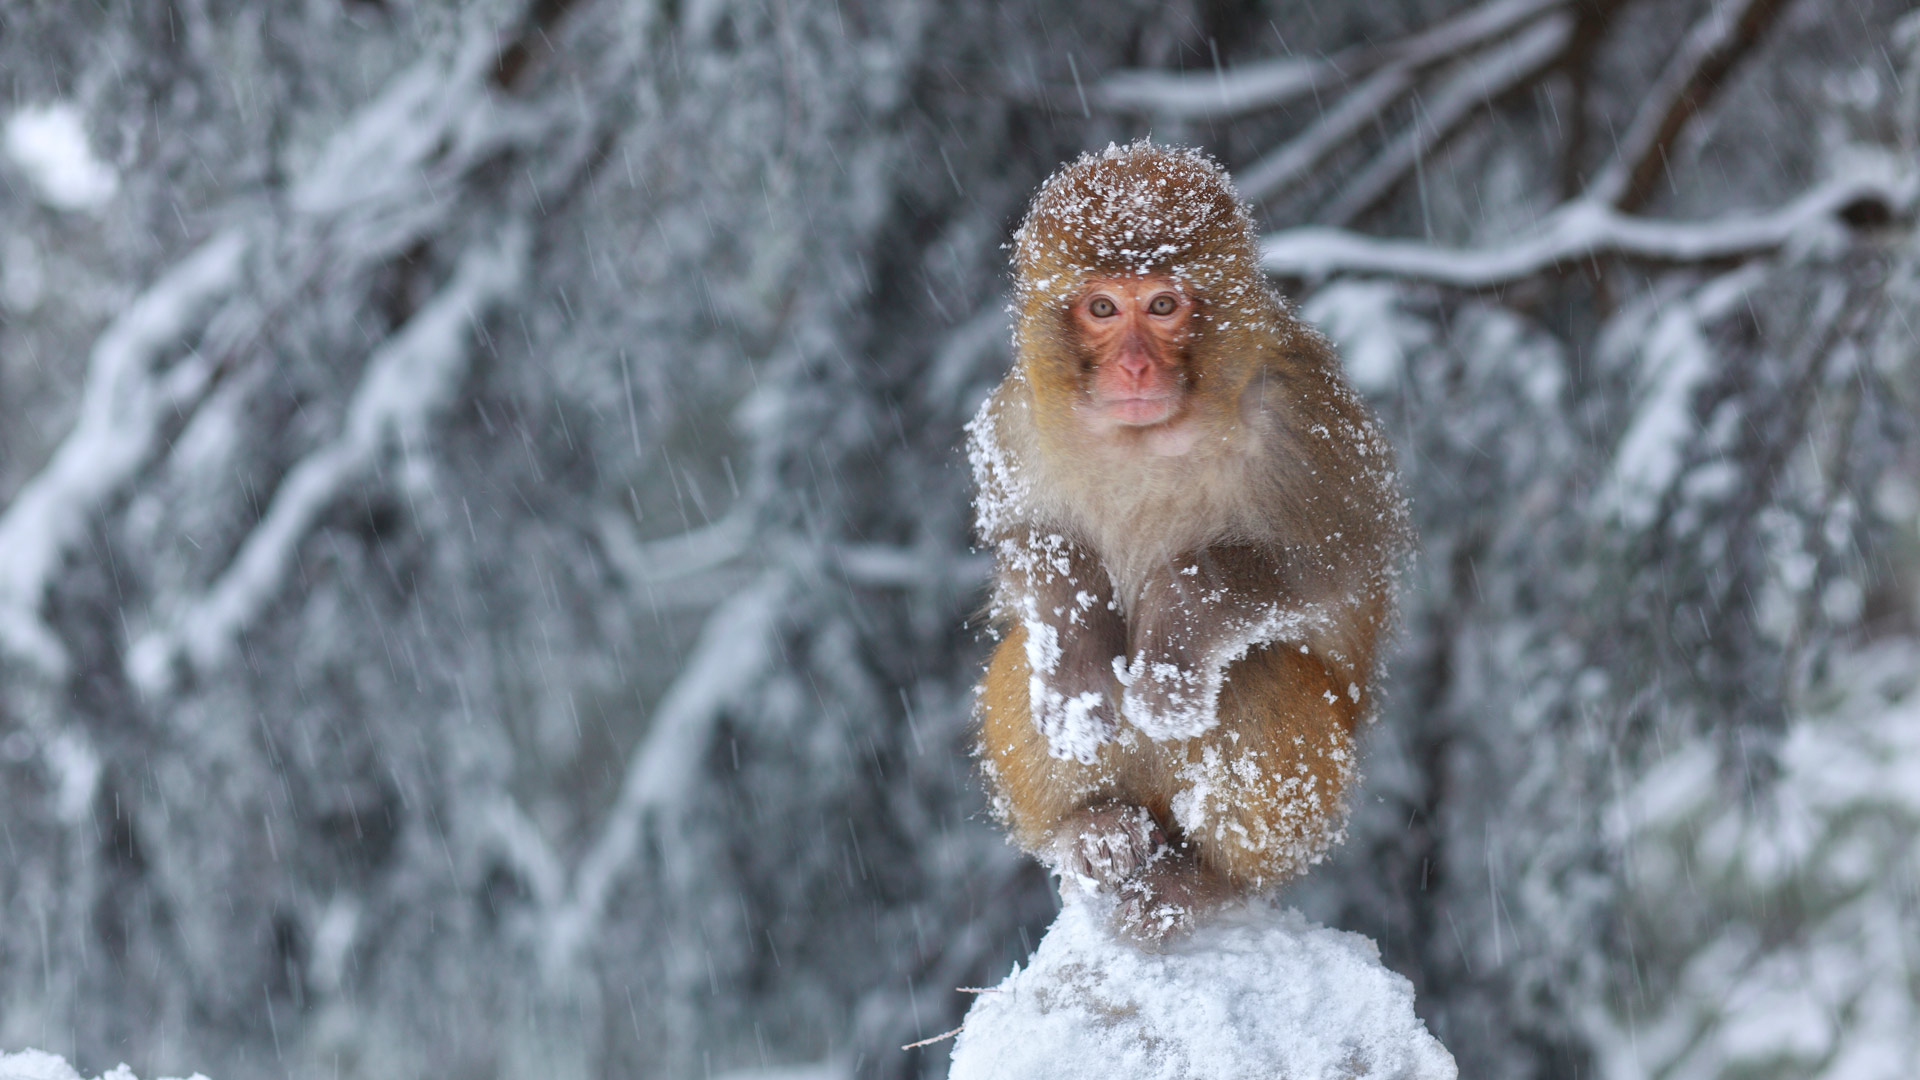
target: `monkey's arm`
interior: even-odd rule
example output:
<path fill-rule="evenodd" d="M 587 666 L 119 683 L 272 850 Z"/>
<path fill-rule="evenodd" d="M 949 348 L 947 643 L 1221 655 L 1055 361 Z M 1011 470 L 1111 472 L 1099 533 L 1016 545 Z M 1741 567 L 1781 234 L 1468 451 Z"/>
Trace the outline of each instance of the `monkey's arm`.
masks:
<path fill-rule="evenodd" d="M 1348 685 L 1356 703 L 1364 677 L 1340 643 L 1354 638 L 1358 623 L 1368 621 L 1360 606 L 1337 599 L 1302 599 L 1287 569 L 1270 554 L 1247 546 L 1216 546 L 1178 558 L 1149 575 L 1131 608 L 1122 714 L 1151 739 L 1191 739 L 1218 724 L 1218 705 L 1225 669 L 1256 646 L 1278 642 L 1297 647 Z"/>
<path fill-rule="evenodd" d="M 994 605 L 996 620 L 1022 626 L 1030 676 L 1029 701 L 1034 723 L 1047 740 L 1052 756 L 1090 762 L 1117 727 L 1115 663 L 1126 655 L 1125 628 L 1114 606 L 1110 577 L 1085 548 L 1060 535 L 1032 529 L 1025 535 L 1005 538 L 996 543 L 997 572 Z"/>

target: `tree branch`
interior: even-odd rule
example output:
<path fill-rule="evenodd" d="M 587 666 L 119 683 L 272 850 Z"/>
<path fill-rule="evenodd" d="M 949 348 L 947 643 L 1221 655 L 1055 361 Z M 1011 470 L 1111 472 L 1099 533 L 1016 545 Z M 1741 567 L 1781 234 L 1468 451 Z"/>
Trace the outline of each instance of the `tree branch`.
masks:
<path fill-rule="evenodd" d="M 1669 151 L 1686 124 L 1711 100 L 1736 62 L 1750 50 L 1791 0 L 1715 0 L 1712 10 L 1693 27 L 1646 96 L 1644 104 L 1620 141 L 1615 155 L 1589 188 L 1588 197 L 1621 209 L 1632 210 L 1644 204 L 1667 165 Z"/>
<path fill-rule="evenodd" d="M 1225 118 L 1284 105 L 1348 79 L 1334 61 L 1290 56 L 1236 66 L 1213 74 L 1174 73 L 1153 69 L 1117 72 L 1088 89 L 1089 104 L 1109 110 L 1147 113 L 1169 120 L 1199 120 Z"/>
<path fill-rule="evenodd" d="M 206 308 L 239 285 L 248 244 L 238 232 L 225 232 L 206 243 L 164 275 L 106 328 L 93 345 L 77 423 L 42 470 L 21 489 L 0 517 L 0 646 L 54 678 L 64 673 L 67 660 L 64 648 L 39 616 L 47 585 L 100 506 L 148 463 L 156 451 L 163 422 L 188 405 L 213 377 L 218 361 L 197 351 L 165 374 L 154 369 L 161 356 L 203 324 Z"/>
<path fill-rule="evenodd" d="M 444 290 L 370 357 L 337 438 L 298 461 L 283 479 L 263 516 L 243 543 L 231 564 L 206 594 L 185 604 L 165 625 L 142 636 L 127 653 L 127 670 L 137 685 L 154 694 L 170 690 L 176 662 L 181 659 L 202 670 L 219 665 L 231 650 L 233 641 L 280 588 L 298 545 L 327 506 L 354 480 L 372 468 L 390 438 L 417 444 L 424 440 L 426 421 L 452 397 L 465 370 L 472 330 L 482 313 L 520 281 L 527 252 L 525 229 L 511 228 L 499 244 L 469 252 Z"/>
<path fill-rule="evenodd" d="M 1455 58 L 1527 25 L 1539 16 L 1564 8 L 1564 0 L 1497 0 L 1377 53 L 1379 64 L 1357 63 L 1352 70 L 1372 72 L 1320 119 L 1271 154 L 1241 172 L 1237 181 L 1242 197 L 1256 204 L 1275 198 L 1310 175 L 1328 155 L 1379 122 L 1380 115 L 1414 88 L 1422 71 L 1434 63 Z"/>
<path fill-rule="evenodd" d="M 1414 70 L 1454 56 L 1502 36 L 1544 12 L 1566 6 L 1568 0 L 1491 0 L 1387 46 L 1363 46 L 1326 59 L 1280 58 L 1207 73 L 1174 73 L 1158 70 L 1119 71 L 1088 88 L 1089 103 L 1109 110 L 1147 113 L 1170 120 L 1223 119 L 1284 105 L 1387 67 Z"/>
<path fill-rule="evenodd" d="M 651 815 L 685 804 L 702 773 L 700 764 L 714 726 L 735 693 L 760 675 L 770 661 L 786 589 L 783 571 L 771 571 L 709 615 L 694 649 L 651 715 L 646 737 L 629 759 L 619 794 L 593 844 L 578 864 L 566 901 L 552 915 L 546 960 L 554 971 L 571 963 L 581 945 L 594 938 L 611 892 L 638 854 L 643 827 Z"/>
<path fill-rule="evenodd" d="M 1342 194 L 1320 216 L 1329 223 L 1345 224 L 1376 206 L 1429 155 L 1477 111 L 1558 63 L 1573 37 L 1575 21 L 1568 15 L 1557 15 L 1532 26 L 1512 40 L 1452 78 L 1424 102 L 1405 131 L 1381 150 L 1360 174 L 1342 187 Z"/>
<path fill-rule="evenodd" d="M 1384 240 L 1345 230 L 1318 227 L 1289 230 L 1269 236 L 1262 245 L 1262 268 L 1276 276 L 1318 280 L 1338 274 L 1378 274 L 1466 289 L 1491 289 L 1560 267 L 1608 254 L 1655 263 L 1699 263 L 1763 255 L 1822 228 L 1841 228 L 1840 214 L 1863 201 L 1874 201 L 1909 214 L 1917 189 L 1914 175 L 1895 180 L 1857 177 L 1830 181 L 1813 188 L 1794 201 L 1768 213 L 1735 215 L 1708 222 L 1679 222 L 1633 217 L 1588 197 L 1561 206 L 1535 235 L 1502 246 L 1478 249 L 1450 249 L 1415 242 Z"/>

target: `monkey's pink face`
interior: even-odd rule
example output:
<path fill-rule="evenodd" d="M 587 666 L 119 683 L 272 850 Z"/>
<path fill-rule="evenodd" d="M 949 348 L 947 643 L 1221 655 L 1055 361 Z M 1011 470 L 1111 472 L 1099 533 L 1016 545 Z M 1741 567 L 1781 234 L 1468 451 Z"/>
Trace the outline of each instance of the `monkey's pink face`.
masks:
<path fill-rule="evenodd" d="M 1090 406 L 1095 420 L 1124 427 L 1146 427 L 1175 419 L 1186 396 L 1181 367 L 1194 302 L 1163 275 L 1136 277 L 1092 279 L 1071 309 L 1072 320 L 1092 359 Z"/>

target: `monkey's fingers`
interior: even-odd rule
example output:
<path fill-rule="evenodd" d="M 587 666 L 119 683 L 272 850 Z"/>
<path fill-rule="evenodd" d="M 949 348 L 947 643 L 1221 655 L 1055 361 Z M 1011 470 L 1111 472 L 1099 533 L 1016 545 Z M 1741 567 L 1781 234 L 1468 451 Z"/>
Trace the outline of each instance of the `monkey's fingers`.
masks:
<path fill-rule="evenodd" d="M 1061 828 L 1062 848 L 1057 865 L 1063 874 L 1071 876 L 1082 889 L 1095 892 L 1110 891 L 1170 853 L 1165 833 L 1145 808 L 1130 804 L 1110 804 L 1085 810 Z"/>
<path fill-rule="evenodd" d="M 1113 916 L 1115 931 L 1145 950 L 1159 951 L 1190 933 L 1203 913 L 1217 901 L 1214 891 L 1200 875 L 1192 858 L 1169 859 L 1120 886 Z"/>

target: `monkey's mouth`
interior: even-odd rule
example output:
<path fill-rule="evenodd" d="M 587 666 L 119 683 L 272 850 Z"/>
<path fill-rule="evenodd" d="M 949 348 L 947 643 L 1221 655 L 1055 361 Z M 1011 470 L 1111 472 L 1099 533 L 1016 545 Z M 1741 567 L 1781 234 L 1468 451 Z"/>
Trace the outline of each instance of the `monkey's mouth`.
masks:
<path fill-rule="evenodd" d="M 1122 426 L 1135 427 L 1150 426 L 1164 422 L 1173 416 L 1178 399 L 1176 395 L 1163 394 L 1109 398 L 1101 402 L 1099 407 L 1103 418 Z"/>

